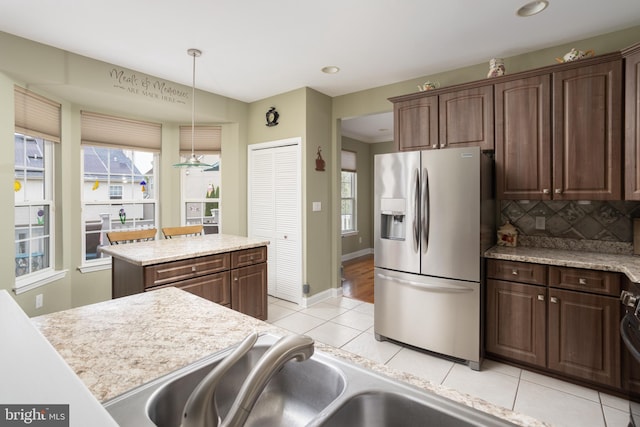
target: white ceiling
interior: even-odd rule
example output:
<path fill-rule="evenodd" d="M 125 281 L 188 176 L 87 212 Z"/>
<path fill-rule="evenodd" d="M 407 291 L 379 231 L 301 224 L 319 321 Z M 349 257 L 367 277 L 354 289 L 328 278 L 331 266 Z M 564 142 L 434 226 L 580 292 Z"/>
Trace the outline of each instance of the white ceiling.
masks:
<path fill-rule="evenodd" d="M 196 61 L 196 87 L 248 103 L 302 87 L 310 87 L 332 97 L 484 62 L 493 57 L 506 57 L 630 27 L 640 24 L 640 0 L 551 0 L 548 10 L 534 17 L 518 18 L 514 11 L 528 0 L 450 0 L 437 2 L 429 0 L 215 0 L 108 0 L 2 0 L 0 7 L 0 30 L 75 53 L 190 86 L 192 75 L 192 59 L 186 52 L 188 48 L 199 48 L 204 54 Z M 326 65 L 336 65 L 342 70 L 332 76 L 319 71 Z M 379 137 L 377 130 L 370 138 Z"/>

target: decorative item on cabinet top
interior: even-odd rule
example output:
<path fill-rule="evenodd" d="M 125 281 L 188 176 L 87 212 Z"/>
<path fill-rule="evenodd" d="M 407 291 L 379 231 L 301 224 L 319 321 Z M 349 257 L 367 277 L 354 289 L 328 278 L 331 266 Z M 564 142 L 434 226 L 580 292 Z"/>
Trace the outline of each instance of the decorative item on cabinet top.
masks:
<path fill-rule="evenodd" d="M 440 86 L 439 82 L 435 82 L 427 81 L 423 84 L 418 86 L 419 91 L 422 92 L 431 90 L 439 88 Z"/>
<path fill-rule="evenodd" d="M 500 227 L 497 232 L 497 244 L 500 246 L 516 247 L 517 243 L 518 230 L 508 221 L 506 221 L 503 226 Z"/>
<path fill-rule="evenodd" d="M 595 53 L 594 50 L 588 50 L 584 51 L 573 48 L 561 58 L 556 58 L 556 62 L 563 63 L 570 62 L 584 58 L 594 56 Z"/>
<path fill-rule="evenodd" d="M 506 74 L 506 70 L 504 64 L 504 60 L 501 58 L 492 58 L 489 63 L 489 72 L 487 78 L 497 77 L 502 76 Z"/>

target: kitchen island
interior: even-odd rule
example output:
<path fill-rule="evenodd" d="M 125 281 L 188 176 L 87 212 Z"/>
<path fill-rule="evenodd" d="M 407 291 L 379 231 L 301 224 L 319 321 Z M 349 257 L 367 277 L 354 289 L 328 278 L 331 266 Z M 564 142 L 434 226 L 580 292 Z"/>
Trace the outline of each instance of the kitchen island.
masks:
<path fill-rule="evenodd" d="M 282 336 L 291 333 L 269 324 L 175 288 L 170 287 L 38 317 L 32 320 L 99 401 L 104 402 L 140 385 L 237 343 L 253 331 Z M 544 426 L 545 424 L 529 417 L 488 403 L 484 401 L 390 368 L 359 356 L 316 342 L 316 349 L 401 381 L 448 398 L 522 426 Z"/>
<path fill-rule="evenodd" d="M 117 298 L 169 286 L 177 287 L 222 305 L 263 320 L 267 318 L 267 241 L 232 235 L 213 234 L 170 239 L 166 239 L 103 247 L 102 252 L 112 257 L 112 297 Z"/>

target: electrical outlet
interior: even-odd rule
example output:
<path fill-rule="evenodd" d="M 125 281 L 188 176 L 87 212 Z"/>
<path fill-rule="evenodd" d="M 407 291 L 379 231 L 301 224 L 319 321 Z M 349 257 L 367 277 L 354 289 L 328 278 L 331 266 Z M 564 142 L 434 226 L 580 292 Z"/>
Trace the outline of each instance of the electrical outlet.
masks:
<path fill-rule="evenodd" d="M 540 216 L 536 216 L 538 217 L 535 217 L 535 229 L 538 230 L 545 230 L 546 226 L 546 221 L 545 217 Z"/>
<path fill-rule="evenodd" d="M 43 306 L 43 294 L 37 294 L 36 297 L 35 301 L 35 305 L 36 309 L 42 308 Z"/>

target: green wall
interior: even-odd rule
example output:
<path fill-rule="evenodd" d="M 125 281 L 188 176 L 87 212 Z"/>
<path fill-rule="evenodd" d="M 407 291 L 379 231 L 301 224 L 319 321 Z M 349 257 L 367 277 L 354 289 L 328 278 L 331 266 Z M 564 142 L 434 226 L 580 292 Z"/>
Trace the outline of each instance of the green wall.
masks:
<path fill-rule="evenodd" d="M 6 206 L 0 228 L 0 237 L 6 242 L 13 242 L 13 113 L 13 85 L 17 84 L 61 103 L 63 143 L 56 148 L 56 223 L 58 234 L 56 245 L 56 268 L 68 272 L 64 278 L 15 297 L 25 311 L 32 316 L 104 300 L 110 297 L 110 270 L 82 273 L 77 270 L 81 260 L 80 146 L 80 110 L 86 110 L 162 123 L 162 155 L 160 169 L 160 224 L 178 224 L 180 219 L 179 192 L 179 172 L 170 166 L 180 158 L 177 138 L 179 124 L 190 124 L 191 104 L 154 99 L 116 88 L 109 74 L 115 68 L 156 80 L 160 79 L 0 32 L 0 139 L 0 203 Z M 342 247 L 340 231 L 339 192 L 341 132 L 341 119 L 389 111 L 393 108 L 387 98 L 417 91 L 416 86 L 426 80 L 437 81 L 443 86 L 485 78 L 489 62 L 333 98 L 328 97 L 312 89 L 303 88 L 249 104 L 206 92 L 196 91 L 196 123 L 201 124 L 221 124 L 223 128 L 222 200 L 223 207 L 223 233 L 246 235 L 246 173 L 248 144 L 297 136 L 303 139 L 303 249 L 304 255 L 303 280 L 311 284 L 311 294 L 338 287 Z M 505 59 L 506 68 L 509 73 L 551 64 L 571 48 L 592 49 L 599 54 L 621 49 L 639 40 L 640 26 L 626 30 Z M 14 252 L 7 243 L 0 256 L 0 271 L 4 272 L 0 288 L 10 290 L 14 287 Z M 270 128 L 265 127 L 265 113 L 273 105 L 280 113 L 280 125 Z M 319 146 L 327 165 L 325 173 L 315 171 L 315 156 Z M 44 294 L 44 309 L 35 310 L 35 294 Z M 313 200 L 322 202 L 322 212 L 312 212 L 310 207 Z M 189 92 L 189 87 L 166 81 Z"/>

